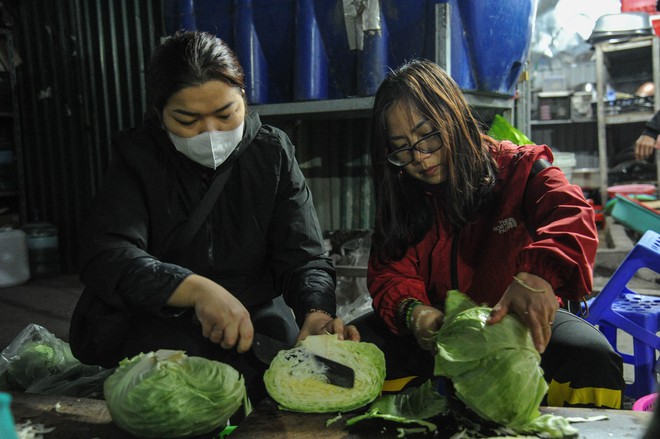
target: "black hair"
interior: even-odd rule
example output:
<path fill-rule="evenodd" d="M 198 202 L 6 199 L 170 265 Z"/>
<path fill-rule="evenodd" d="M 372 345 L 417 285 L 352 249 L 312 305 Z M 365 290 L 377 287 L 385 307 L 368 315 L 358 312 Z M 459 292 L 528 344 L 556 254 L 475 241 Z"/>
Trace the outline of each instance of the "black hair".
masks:
<path fill-rule="evenodd" d="M 150 61 L 147 79 L 147 97 L 153 109 L 160 114 L 171 96 L 184 88 L 199 85 L 212 80 L 219 80 L 244 90 L 244 72 L 235 54 L 224 41 L 212 34 L 204 32 L 180 31 L 167 39 L 155 49 Z"/>
<path fill-rule="evenodd" d="M 406 248 L 419 242 L 432 225 L 434 213 L 427 193 L 429 188 L 409 175 L 401 168 L 388 163 L 386 159 L 389 149 L 387 117 L 392 108 L 399 104 L 416 111 L 433 125 L 438 132 L 444 148 L 448 150 L 448 177 L 442 188 L 445 194 L 443 208 L 448 220 L 457 228 L 469 222 L 482 204 L 494 183 L 497 165 L 490 151 L 495 145 L 494 140 L 481 132 L 480 127 L 459 87 L 443 69 L 431 61 L 418 59 L 409 62 L 390 72 L 377 90 L 372 115 L 371 155 L 373 170 L 373 183 L 376 196 L 376 221 L 374 226 L 373 249 L 381 260 L 397 260 L 404 256 Z"/>

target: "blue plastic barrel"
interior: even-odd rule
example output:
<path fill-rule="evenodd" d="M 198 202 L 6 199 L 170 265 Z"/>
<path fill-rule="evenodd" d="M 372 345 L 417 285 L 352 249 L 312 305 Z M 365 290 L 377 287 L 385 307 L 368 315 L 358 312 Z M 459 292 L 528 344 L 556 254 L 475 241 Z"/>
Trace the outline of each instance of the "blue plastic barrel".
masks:
<path fill-rule="evenodd" d="M 423 58 L 435 60 L 436 37 L 435 8 L 436 4 L 444 3 L 449 4 L 450 12 L 450 59 L 446 69 L 461 88 L 473 90 L 476 86 L 458 4 L 462 0 L 429 0 L 412 2 L 404 0 L 382 0 L 384 14 L 389 34 L 389 59 L 390 67 L 395 68 L 407 61 L 417 58 Z"/>
<path fill-rule="evenodd" d="M 444 2 L 450 5 L 450 42 L 451 50 L 449 71 L 451 76 L 461 89 L 466 90 L 475 90 L 477 87 L 471 59 L 465 32 L 458 4 L 461 0 L 448 0 Z"/>
<path fill-rule="evenodd" d="M 252 0 L 253 8 L 253 18 L 254 28 L 267 64 L 268 85 L 268 102 L 274 103 L 281 102 L 289 102 L 293 100 L 293 75 L 295 44 L 295 0 Z M 237 32 L 236 37 L 240 38 L 241 34 Z"/>
<path fill-rule="evenodd" d="M 389 41 L 390 37 L 381 2 L 380 9 L 380 29 L 368 29 L 363 32 L 364 42 L 363 50 L 358 50 L 357 61 L 357 93 L 361 96 L 371 96 L 375 94 L 379 86 L 384 79 L 390 65 L 389 52 Z"/>
<path fill-rule="evenodd" d="M 212 33 L 227 43 L 232 49 L 234 48 L 233 13 L 233 0 L 194 0 L 194 13 L 197 30 Z"/>
<path fill-rule="evenodd" d="M 472 67 L 475 77 L 478 90 L 495 92 L 514 95 L 516 83 L 524 66 L 529 50 L 536 13 L 538 0 L 459 0 L 458 4 L 471 58 Z"/>
<path fill-rule="evenodd" d="M 243 68 L 245 73 L 246 91 L 246 97 L 249 103 L 260 104 L 268 103 L 268 65 L 257 34 L 254 23 L 253 10 L 253 4 L 252 0 L 234 0 L 235 4 L 235 21 L 234 25 L 235 35 L 235 51 Z"/>
<path fill-rule="evenodd" d="M 314 0 L 315 17 L 328 60 L 328 98 L 335 99 L 356 95 L 356 76 L 357 50 L 351 48 L 348 37 L 346 26 L 344 6 L 342 0 Z"/>
<path fill-rule="evenodd" d="M 295 101 L 328 99 L 328 59 L 315 13 L 313 0 L 297 0 L 296 5 L 295 34 L 295 55 L 293 76 L 294 80 L 294 86 L 293 93 Z"/>
<path fill-rule="evenodd" d="M 170 35 L 179 30 L 188 30 L 192 31 L 197 30 L 197 26 L 195 16 L 195 0 L 165 0 L 164 9 L 166 32 Z"/>
<path fill-rule="evenodd" d="M 389 37 L 388 49 L 389 53 L 388 59 L 390 67 L 396 67 L 413 58 L 426 58 L 430 59 L 434 56 L 433 35 L 434 19 L 432 5 L 435 2 L 427 0 L 421 1 L 381 0 L 383 15 L 382 19 L 385 20 Z"/>

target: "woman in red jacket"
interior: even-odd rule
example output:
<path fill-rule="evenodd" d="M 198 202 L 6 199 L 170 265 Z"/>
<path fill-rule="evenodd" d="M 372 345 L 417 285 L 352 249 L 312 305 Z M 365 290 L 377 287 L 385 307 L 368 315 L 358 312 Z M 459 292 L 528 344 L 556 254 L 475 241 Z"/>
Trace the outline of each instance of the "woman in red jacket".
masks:
<path fill-rule="evenodd" d="M 373 109 L 372 159 L 377 211 L 367 281 L 377 318 L 365 317 L 359 323 L 363 340 L 376 342 L 386 353 L 389 379 L 413 376 L 429 379 L 433 370 L 433 336 L 443 323 L 443 303 L 447 290 L 456 289 L 493 308 L 488 324 L 497 324 L 508 312 L 517 315 L 529 327 L 535 346 L 542 355 L 541 367 L 550 386 L 545 404 L 620 408 L 624 386 L 621 358 L 592 325 L 561 308 L 562 304 L 581 299 L 592 291 L 592 269 L 598 244 L 594 213 L 578 187 L 570 184 L 560 169 L 552 165 L 553 156 L 549 147 L 532 145 L 519 147 L 507 141 L 499 142 L 483 134 L 459 88 L 445 72 L 432 62 L 419 60 L 407 64 L 392 72 L 379 87 Z"/>

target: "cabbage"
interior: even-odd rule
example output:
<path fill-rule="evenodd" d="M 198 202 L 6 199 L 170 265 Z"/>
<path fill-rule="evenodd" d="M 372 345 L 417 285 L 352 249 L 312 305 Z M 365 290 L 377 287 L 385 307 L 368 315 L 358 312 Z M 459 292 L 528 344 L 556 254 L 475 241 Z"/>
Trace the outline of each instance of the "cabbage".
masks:
<path fill-rule="evenodd" d="M 264 381 L 269 395 L 284 408 L 295 411 L 313 413 L 319 413 L 354 410 L 371 402 L 380 394 L 385 376 L 385 363 L 384 354 L 376 345 L 365 342 L 341 341 L 334 335 L 309 336 L 293 349 L 280 351 L 271 363 L 264 376 Z M 311 353 L 330 359 L 355 369 L 355 383 L 353 388 L 342 388 L 328 383 L 322 369 L 313 359 Z"/>
<path fill-rule="evenodd" d="M 425 432 L 434 432 L 438 429 L 435 424 L 425 420 L 446 413 L 448 409 L 446 399 L 436 392 L 432 381 L 428 380 L 419 387 L 407 389 L 401 393 L 381 396 L 370 405 L 366 413 L 352 418 L 345 422 L 348 427 L 366 420 L 377 419 L 404 424 L 403 431 L 410 429 L 415 430 L 415 424 Z"/>
<path fill-rule="evenodd" d="M 136 436 L 143 437 L 169 438 L 203 434 L 225 425 L 229 419 L 243 403 L 246 398 L 246 392 L 243 377 L 233 368 L 226 364 L 199 357 L 188 357 L 183 351 L 160 350 L 156 352 L 142 353 L 132 358 L 121 361 L 118 368 L 104 383 L 104 395 L 112 420 L 121 428 Z"/>
<path fill-rule="evenodd" d="M 539 405 L 547 390 L 540 364 L 540 356 L 534 345 L 528 328 L 514 315 L 507 314 L 501 322 L 493 325 L 485 324 L 492 308 L 476 305 L 471 299 L 457 291 L 449 291 L 447 296 L 444 322 L 436 337 L 438 351 L 435 360 L 435 374 L 448 377 L 453 383 L 457 397 L 482 418 L 513 428 L 525 426 L 540 416 Z"/>

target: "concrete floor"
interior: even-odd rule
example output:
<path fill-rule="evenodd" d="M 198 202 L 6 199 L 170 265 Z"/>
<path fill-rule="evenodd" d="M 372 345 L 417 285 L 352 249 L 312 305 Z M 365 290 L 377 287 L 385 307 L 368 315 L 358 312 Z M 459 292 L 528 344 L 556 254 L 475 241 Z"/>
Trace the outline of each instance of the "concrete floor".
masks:
<path fill-rule="evenodd" d="M 4 349 L 25 327 L 31 323 L 39 324 L 64 341 L 68 341 L 69 321 L 78 298 L 82 290 L 82 286 L 79 281 L 77 275 L 62 275 L 45 279 L 31 280 L 24 284 L 10 287 L 0 288 L 0 349 Z"/>

